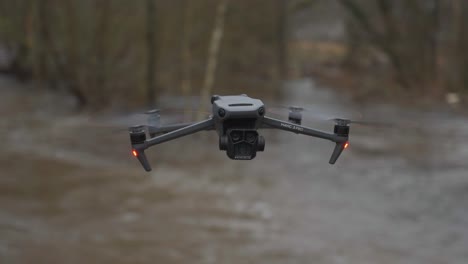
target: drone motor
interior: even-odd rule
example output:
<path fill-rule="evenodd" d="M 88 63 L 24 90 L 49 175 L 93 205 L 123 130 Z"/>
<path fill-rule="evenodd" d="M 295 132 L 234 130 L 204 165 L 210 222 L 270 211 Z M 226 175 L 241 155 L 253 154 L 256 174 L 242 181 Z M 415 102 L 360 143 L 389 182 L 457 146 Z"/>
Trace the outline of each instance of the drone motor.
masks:
<path fill-rule="evenodd" d="M 288 121 L 295 124 L 301 125 L 302 119 L 302 114 L 303 108 L 294 106 L 290 106 L 292 107 L 289 107 Z"/>
<path fill-rule="evenodd" d="M 151 168 L 144 152 L 145 148 L 146 134 L 145 127 L 143 126 L 135 126 L 130 128 L 129 129 L 130 139 L 132 147 L 132 155 L 136 157 L 139 161 L 146 171 L 151 171 Z"/>
<path fill-rule="evenodd" d="M 351 121 L 344 119 L 335 119 L 334 133 L 336 136 L 343 137 L 347 139 L 349 137 L 350 126 L 349 125 Z M 349 144 L 348 140 L 341 142 L 336 142 L 334 150 L 331 157 L 330 158 L 329 162 L 330 164 L 334 164 L 344 149 L 346 149 L 349 145 Z"/>

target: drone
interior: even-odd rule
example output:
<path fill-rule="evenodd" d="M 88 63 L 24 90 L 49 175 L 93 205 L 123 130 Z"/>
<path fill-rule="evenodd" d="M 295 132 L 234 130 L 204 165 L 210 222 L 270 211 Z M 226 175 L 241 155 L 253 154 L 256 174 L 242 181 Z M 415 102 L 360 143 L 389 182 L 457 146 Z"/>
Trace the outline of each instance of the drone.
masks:
<path fill-rule="evenodd" d="M 138 159 L 144 169 L 148 172 L 152 170 L 145 153 L 148 148 L 169 141 L 202 131 L 216 131 L 219 138 L 219 150 L 224 151 L 231 160 L 251 160 L 255 158 L 257 153 L 265 150 L 265 138 L 259 134 L 259 130 L 266 129 L 277 129 L 332 141 L 335 145 L 328 164 L 335 164 L 342 153 L 349 145 L 350 124 L 360 122 L 339 118 L 329 119 L 335 122 L 333 133 L 328 133 L 301 125 L 303 107 L 290 107 L 288 122 L 267 116 L 266 107 L 262 101 L 243 94 L 225 96 L 215 95 L 211 96 L 212 112 L 207 119 L 198 122 L 167 125 L 160 125 L 160 111 L 156 109 L 147 112 L 148 116 L 148 125 L 133 126 L 128 128 L 132 149 L 132 155 Z"/>

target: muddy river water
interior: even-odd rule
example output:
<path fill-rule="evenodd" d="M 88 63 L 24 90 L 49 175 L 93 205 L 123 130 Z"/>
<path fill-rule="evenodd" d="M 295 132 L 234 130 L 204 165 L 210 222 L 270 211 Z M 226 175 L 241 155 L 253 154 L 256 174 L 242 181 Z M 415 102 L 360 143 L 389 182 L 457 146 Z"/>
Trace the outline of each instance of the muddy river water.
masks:
<path fill-rule="evenodd" d="M 358 111 L 372 120 L 384 117 L 419 125 L 409 127 L 375 128 L 352 127 L 350 147 L 333 167 L 327 163 L 334 144 L 322 140 L 276 131 L 265 131 L 266 149 L 250 162 L 229 160 L 218 148 L 218 140 L 213 132 L 206 132 L 163 144 L 147 151 L 153 166 L 152 173 L 146 173 L 129 154 L 128 134 L 112 133 L 106 126 L 100 127 L 96 123 L 112 120 L 112 115 L 97 118 L 88 114 L 74 114 L 66 109 L 67 99 L 54 95 L 41 95 L 22 88 L 13 89 L 10 81 L 3 79 L 0 83 L 0 133 L 2 145 L 0 149 L 0 263 L 328 263 L 335 264 L 392 263 L 468 263 L 468 119 L 443 111 L 424 112 L 389 106 L 356 106 L 310 80 L 297 80 L 288 84 L 288 94 L 280 104 L 294 103 L 345 115 Z M 305 119 L 304 124 L 328 130 L 332 125 Z"/>

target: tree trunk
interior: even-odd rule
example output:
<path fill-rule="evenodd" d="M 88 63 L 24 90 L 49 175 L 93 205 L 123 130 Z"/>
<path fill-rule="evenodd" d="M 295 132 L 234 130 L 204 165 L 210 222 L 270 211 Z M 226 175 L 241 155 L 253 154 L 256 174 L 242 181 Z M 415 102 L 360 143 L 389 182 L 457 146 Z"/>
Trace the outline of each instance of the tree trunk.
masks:
<path fill-rule="evenodd" d="M 95 34 L 95 43 L 96 61 L 94 62 L 95 70 L 94 76 L 96 93 L 97 98 L 96 102 L 99 104 L 107 104 L 109 99 L 107 85 L 107 72 L 108 48 L 109 44 L 107 41 L 109 27 L 110 17 L 112 13 L 111 6 L 111 1 L 107 0 L 100 0 L 96 2 L 96 8 L 98 12 L 97 22 Z"/>
<path fill-rule="evenodd" d="M 38 29 L 36 35 L 36 53 L 37 59 L 34 67 L 35 69 L 35 78 L 37 79 L 40 86 L 45 87 L 47 82 L 50 86 L 47 65 L 47 57 L 46 48 L 48 29 L 47 18 L 48 14 L 47 13 L 49 0 L 44 0 L 42 1 L 36 1 L 37 15 L 37 25 Z"/>
<path fill-rule="evenodd" d="M 396 25 L 391 10 L 394 3 L 387 0 L 377 0 L 377 11 L 383 22 L 383 33 L 380 33 L 378 29 L 370 19 L 370 15 L 366 13 L 362 7 L 353 0 L 339 0 L 339 2 L 357 23 L 362 30 L 369 36 L 369 42 L 376 48 L 383 52 L 388 58 L 395 71 L 395 77 L 402 87 L 406 88 L 410 88 L 410 83 L 406 76 L 405 68 L 397 49 L 395 48 L 395 44 L 398 40 L 398 33 L 395 27 Z"/>
<path fill-rule="evenodd" d="M 450 60 L 450 67 L 447 72 L 448 72 L 449 86 L 452 91 L 458 90 L 460 88 L 459 85 L 461 81 L 461 77 L 459 68 L 460 64 L 460 58 L 459 56 L 461 39 L 462 25 L 463 21 L 462 2 L 464 0 L 451 0 L 451 12 L 452 18 L 451 37 L 449 47 L 450 47 L 448 52 Z"/>
<path fill-rule="evenodd" d="M 275 95 L 278 99 L 281 94 L 281 90 L 284 82 L 288 77 L 288 19 L 287 14 L 288 16 L 288 11 L 287 0 L 277 0 L 277 11 L 278 13 L 277 28 L 278 64 L 278 76 L 279 80 Z"/>
<path fill-rule="evenodd" d="M 156 51 L 156 11 L 155 0 L 147 0 L 146 3 L 146 42 L 147 56 L 146 75 L 147 106 L 152 109 L 155 105 L 155 82 Z"/>
<path fill-rule="evenodd" d="M 201 96 L 202 100 L 209 100 L 208 96 L 209 97 L 212 92 L 214 83 L 217 66 L 218 59 L 218 55 L 222 39 L 224 32 L 224 23 L 226 11 L 229 1 L 230 0 L 220 0 L 217 7 L 215 20 L 215 24 L 213 29 L 209 46 L 208 54 L 207 65 L 205 73 L 204 82 L 202 87 Z M 202 114 L 199 114 L 198 118 L 202 118 Z"/>
<path fill-rule="evenodd" d="M 287 0 L 277 0 L 278 15 L 277 28 L 278 62 L 279 75 L 282 80 L 287 79 L 287 38 L 288 40 L 287 31 L 288 26 L 287 17 Z"/>
<path fill-rule="evenodd" d="M 460 55 L 459 53 L 461 64 L 460 69 L 460 75 L 462 76 L 463 80 L 461 87 L 465 92 L 468 91 L 468 53 L 467 49 L 468 45 L 468 24 L 467 26 L 468 20 L 468 4 L 465 0 L 462 5 L 462 21 L 460 31 Z"/>
<path fill-rule="evenodd" d="M 192 28 L 191 29 L 192 18 L 192 13 L 190 4 L 192 0 L 185 0 L 184 3 L 182 21 L 182 32 L 181 55 L 182 59 L 181 84 L 181 91 L 183 96 L 188 97 L 191 93 L 192 88 L 191 85 L 191 66 L 192 62 L 191 45 L 191 34 Z M 193 113 L 193 112 L 187 110 L 184 115 L 184 117 L 187 121 Z"/>
<path fill-rule="evenodd" d="M 79 43 L 78 20 L 76 10 L 75 1 L 71 0 L 64 1 L 67 27 L 66 38 L 65 57 L 66 59 L 64 64 L 57 61 L 62 69 L 62 77 L 66 84 L 69 91 L 76 99 L 80 110 L 86 106 L 89 102 L 83 87 L 80 82 L 80 76 L 82 73 L 80 70 L 80 64 Z M 56 59 L 59 60 L 59 55 Z"/>

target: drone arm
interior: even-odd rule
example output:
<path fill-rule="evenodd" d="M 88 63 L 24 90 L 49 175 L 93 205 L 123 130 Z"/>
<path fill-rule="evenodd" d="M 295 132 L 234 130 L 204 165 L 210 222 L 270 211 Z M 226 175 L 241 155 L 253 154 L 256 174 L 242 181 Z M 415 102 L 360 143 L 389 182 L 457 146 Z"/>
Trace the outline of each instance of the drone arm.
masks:
<path fill-rule="evenodd" d="M 162 126 L 158 127 L 148 126 L 148 131 L 151 136 L 151 137 L 155 137 L 157 135 L 167 133 L 183 128 L 194 124 L 193 121 L 192 123 L 188 123 L 174 124 Z"/>
<path fill-rule="evenodd" d="M 329 161 L 330 164 L 334 164 L 337 160 L 343 151 L 348 145 L 348 137 L 324 132 L 299 125 L 279 120 L 268 117 L 264 117 L 263 124 L 262 128 L 274 128 L 283 130 L 315 137 L 329 140 L 335 142 L 335 147 Z"/>
<path fill-rule="evenodd" d="M 178 138 L 201 131 L 214 129 L 214 122 L 212 118 L 196 123 L 183 126 L 185 124 L 178 124 L 173 126 L 163 127 L 164 132 L 168 131 L 167 133 L 152 138 L 147 140 L 145 134 L 144 130 L 136 131 L 130 134 L 132 145 L 132 151 L 133 155 L 137 158 L 143 167 L 147 171 L 151 171 L 151 167 L 146 157 L 144 150 L 154 145 L 158 144 Z M 159 132 L 164 133 L 161 129 Z"/>
<path fill-rule="evenodd" d="M 295 124 L 289 122 L 283 121 L 265 116 L 263 119 L 263 128 L 274 128 L 282 130 L 310 136 L 324 139 L 332 141 L 338 143 L 342 143 L 347 141 L 347 138 L 318 130 Z"/>
<path fill-rule="evenodd" d="M 145 148 L 146 148 L 168 141 L 182 137 L 201 131 L 206 130 L 210 130 L 214 129 L 214 120 L 211 118 L 206 120 L 188 125 L 189 126 L 184 126 L 177 129 L 177 125 L 174 125 L 174 130 L 165 134 L 157 136 L 153 138 L 146 140 L 144 144 Z"/>

